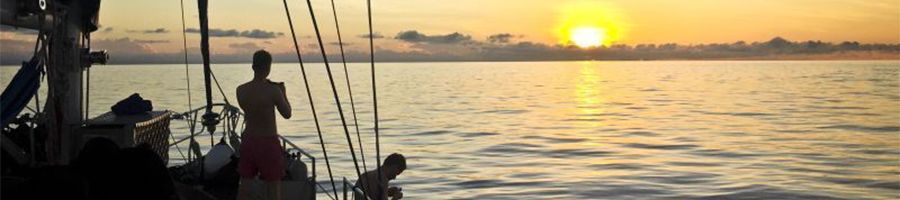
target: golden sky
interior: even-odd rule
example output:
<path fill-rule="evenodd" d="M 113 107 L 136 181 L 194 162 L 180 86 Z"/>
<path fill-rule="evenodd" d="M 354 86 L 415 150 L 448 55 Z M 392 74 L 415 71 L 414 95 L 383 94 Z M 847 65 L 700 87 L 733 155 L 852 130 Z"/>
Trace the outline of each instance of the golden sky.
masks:
<path fill-rule="evenodd" d="M 767 40 L 777 35 L 797 40 L 816 39 L 830 41 L 855 40 L 865 42 L 898 42 L 900 38 L 900 1 L 894 0 L 760 0 L 754 1 L 732 0 L 702 0 L 680 1 L 658 0 L 610 0 L 606 1 L 568 0 L 551 1 L 545 0 L 458 0 L 450 1 L 428 0 L 374 0 L 376 30 L 388 36 L 404 30 L 417 30 L 424 33 L 441 34 L 456 32 L 482 37 L 497 33 L 511 33 L 525 35 L 529 40 L 543 42 L 555 42 L 554 30 L 570 5 L 595 5 L 584 9 L 611 12 L 628 30 L 620 43 L 699 43 Z M 162 28 L 173 30 L 180 29 L 179 0 L 130 0 L 126 1 L 103 1 L 101 22 L 105 26 L 120 30 Z M 287 31 L 282 2 L 277 0 L 235 1 L 217 0 L 210 2 L 210 23 L 212 28 L 235 29 L 255 29 Z M 337 0 L 339 16 L 346 36 L 357 35 L 365 32 L 365 0 Z M 303 35 L 311 35 L 309 20 L 304 1 L 291 0 L 292 11 Z M 328 1 L 319 0 L 314 3 L 323 30 L 331 35 L 334 31 Z M 196 27 L 196 1 L 187 0 L 185 3 L 189 27 Z M 181 36 L 172 32 L 162 37 L 174 39 Z M 114 36 L 129 36 L 125 31 Z"/>
<path fill-rule="evenodd" d="M 395 38 L 400 32 L 413 31 L 426 39 L 457 33 L 466 41 L 486 41 L 489 36 L 504 33 L 510 34 L 510 42 L 531 42 L 552 45 L 566 42 L 571 31 L 581 22 L 601 26 L 601 32 L 607 36 L 605 44 L 677 43 L 682 44 L 719 43 L 765 41 L 779 35 L 792 41 L 819 40 L 828 42 L 857 41 L 865 43 L 900 43 L 900 0 L 698 0 L 682 1 L 660 0 L 435 0 L 373 0 L 375 31 L 386 37 L 376 41 L 378 48 L 399 51 L 427 51 L 421 44 Z M 95 40 L 113 40 L 127 38 L 141 41 L 142 51 L 159 52 L 178 52 L 182 50 L 179 0 L 121 0 L 117 1 L 101 1 L 101 30 L 94 33 Z M 276 34 L 268 38 L 230 37 L 215 37 L 211 40 L 213 53 L 234 53 L 245 52 L 255 48 L 263 48 L 276 52 L 289 52 L 293 49 L 282 2 L 278 0 L 211 0 L 209 6 L 210 14 L 209 18 L 210 28 L 241 32 L 255 30 Z M 336 0 L 343 37 L 349 50 L 363 51 L 367 49 L 367 40 L 359 36 L 367 32 L 365 0 Z M 316 51 L 314 36 L 305 1 L 289 0 L 303 51 Z M 313 0 L 317 16 L 326 42 L 337 42 L 329 0 Z M 184 0 L 188 28 L 198 28 L 196 0 Z M 198 47 L 198 34 L 188 33 L 188 47 Z M 327 47 L 329 52 L 337 50 L 332 46 Z M 5 32 L 4 38 L 13 37 Z"/>

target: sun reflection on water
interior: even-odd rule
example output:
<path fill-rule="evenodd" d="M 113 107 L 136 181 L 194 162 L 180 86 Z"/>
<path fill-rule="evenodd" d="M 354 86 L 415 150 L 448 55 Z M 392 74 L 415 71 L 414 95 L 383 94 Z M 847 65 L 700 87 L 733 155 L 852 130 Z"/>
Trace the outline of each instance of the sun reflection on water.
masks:
<path fill-rule="evenodd" d="M 602 85 L 603 79 L 602 75 L 597 71 L 598 63 L 594 62 L 581 62 L 575 87 L 575 93 L 577 109 L 576 110 L 578 116 L 582 116 L 578 120 L 588 122 L 592 127 L 603 126 L 602 122 L 598 117 L 605 112 L 604 104 L 608 101 L 603 94 L 605 90 L 604 86 Z"/>

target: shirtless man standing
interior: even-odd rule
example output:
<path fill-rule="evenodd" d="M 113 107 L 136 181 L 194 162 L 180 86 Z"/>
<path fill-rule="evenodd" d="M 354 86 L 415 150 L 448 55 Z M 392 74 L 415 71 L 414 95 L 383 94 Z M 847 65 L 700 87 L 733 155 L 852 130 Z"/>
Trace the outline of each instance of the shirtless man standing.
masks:
<path fill-rule="evenodd" d="M 291 116 L 291 107 L 287 99 L 284 84 L 280 82 L 273 82 L 267 79 L 270 72 L 272 58 L 270 54 L 262 49 L 253 54 L 253 64 L 254 78 L 250 81 L 239 86 L 236 91 L 238 103 L 245 114 L 246 128 L 242 135 L 242 142 L 240 148 L 240 159 L 238 169 L 241 179 L 238 199 L 249 199 L 248 185 L 258 174 L 260 179 L 266 182 L 267 199 L 281 199 L 280 182 L 285 172 L 282 151 L 280 146 L 274 112 L 276 108 L 281 115 L 288 120 Z"/>

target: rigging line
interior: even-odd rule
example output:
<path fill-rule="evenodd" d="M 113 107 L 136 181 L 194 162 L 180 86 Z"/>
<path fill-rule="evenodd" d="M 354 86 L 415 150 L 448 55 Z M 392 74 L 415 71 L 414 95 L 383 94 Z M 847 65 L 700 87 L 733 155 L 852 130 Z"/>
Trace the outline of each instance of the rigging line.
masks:
<path fill-rule="evenodd" d="M 91 83 L 90 79 L 91 75 L 90 71 L 91 67 L 86 68 L 86 75 L 84 97 L 85 95 L 84 110 L 84 121 L 88 120 L 90 115 L 89 116 L 90 110 L 90 93 L 91 89 L 90 84 Z"/>
<path fill-rule="evenodd" d="M 322 150 L 326 165 L 333 192 L 335 197 L 339 196 L 338 195 L 336 185 L 333 177 L 327 152 L 320 125 L 317 117 L 313 100 L 306 73 L 297 39 L 291 17 L 287 2 L 287 0 L 283 0 L 285 11 L 291 32 L 296 54 L 300 68 L 309 102 L 314 121 Z"/>
<path fill-rule="evenodd" d="M 188 110 L 192 110 L 193 109 L 192 104 L 192 97 L 191 93 L 189 68 L 188 59 L 187 47 L 186 32 L 186 27 L 184 11 L 184 7 L 183 0 L 180 0 L 181 14 L 182 29 L 183 43 L 184 62 L 185 66 L 185 75 L 187 84 L 188 104 Z"/>
<path fill-rule="evenodd" d="M 81 81 L 79 86 L 79 90 L 78 93 L 80 102 L 79 103 L 79 108 L 82 112 L 80 117 L 82 117 L 82 122 L 86 121 L 86 115 L 84 115 L 84 96 L 85 90 L 84 86 L 85 86 L 84 82 L 85 78 L 84 73 L 85 70 L 82 64 L 81 66 L 79 66 L 80 71 L 79 72 L 79 81 Z M 79 35 L 80 39 L 77 45 L 78 46 L 80 47 L 85 44 L 85 43 L 83 35 Z"/>
<path fill-rule="evenodd" d="M 226 104 L 230 105 L 229 101 L 215 75 L 213 71 L 210 68 L 209 72 L 220 93 L 223 97 L 224 100 Z"/>
<path fill-rule="evenodd" d="M 34 59 L 38 59 L 42 64 L 36 67 L 41 68 L 46 64 L 46 40 L 49 38 L 44 34 L 49 34 L 47 33 L 42 30 L 38 32 L 38 33 L 35 45 L 34 54 Z M 35 105 L 35 115 L 37 116 L 41 112 L 40 108 L 39 91 L 34 93 Z M 44 69 L 40 69 L 41 73 L 40 74 L 40 82 L 42 82 L 44 77 Z M 44 18 L 39 18 L 42 20 L 38 21 L 43 28 Z"/>
<path fill-rule="evenodd" d="M 342 38 L 339 26 L 339 22 L 335 5 L 334 0 L 331 0 L 332 9 L 333 11 L 336 31 L 340 50 L 341 54 L 341 59 L 343 66 L 349 97 L 354 125 L 357 137 L 361 160 L 363 165 L 363 172 L 369 168 L 367 168 L 364 150 L 359 129 L 359 126 L 356 109 L 351 87 L 349 73 L 347 66 L 347 63 L 343 46 Z"/>
<path fill-rule="evenodd" d="M 325 194 L 331 199 L 334 200 L 336 200 L 335 197 L 331 196 L 331 194 L 326 192 Z M 316 183 L 315 185 L 316 185 L 321 189 L 324 191 L 325 191 L 325 188 L 320 184 Z"/>
<path fill-rule="evenodd" d="M 39 31 L 37 41 L 35 48 L 35 56 L 42 64 L 38 66 L 39 70 L 41 71 L 40 76 L 40 81 L 38 82 L 43 82 L 44 78 L 44 73 L 46 62 L 46 42 L 48 39 L 44 31 Z M 35 105 L 35 111 L 36 109 L 35 116 L 41 113 L 40 104 L 40 100 L 39 95 L 40 91 L 34 93 Z M 43 25 L 43 17 L 40 21 L 42 27 Z M 37 45 L 40 44 L 40 46 Z"/>
<path fill-rule="evenodd" d="M 88 66 L 86 70 L 85 92 L 85 101 L 84 105 L 85 105 L 84 111 L 85 117 L 84 115 L 85 122 L 88 118 L 89 120 L 90 106 L 90 85 L 91 81 L 90 80 L 91 74 L 90 72 L 91 66 Z M 82 37 L 84 38 L 88 51 L 90 51 L 91 47 L 91 40 L 89 32 Z"/>
<path fill-rule="evenodd" d="M 35 109 L 31 108 L 31 107 L 26 105 L 25 108 L 26 109 L 34 113 L 36 113 Z"/>
<path fill-rule="evenodd" d="M 367 0 L 367 11 L 369 30 L 370 54 L 371 74 L 373 105 L 374 124 L 376 157 L 377 172 L 378 174 L 379 182 L 383 181 L 382 178 L 381 162 L 380 149 L 380 136 L 379 127 L 378 108 L 377 97 L 375 68 L 374 53 L 374 39 L 372 17 L 372 11 L 371 0 Z"/>
<path fill-rule="evenodd" d="M 86 121 L 87 120 L 87 116 L 85 112 L 84 113 L 85 107 L 85 95 L 86 91 L 85 86 L 85 69 L 84 65 L 81 65 L 79 69 L 80 69 L 80 80 L 81 82 L 79 86 L 79 98 L 81 102 L 79 102 L 80 104 L 80 108 L 82 112 L 80 117 L 82 117 L 82 122 Z M 79 35 L 80 39 L 79 43 L 76 45 L 80 46 L 78 47 L 85 46 L 86 42 L 85 39 L 84 34 L 80 34 L 82 35 Z"/>
<path fill-rule="evenodd" d="M 310 15 L 314 30 L 315 30 L 317 39 L 326 69 L 326 73 L 328 76 L 333 95 L 335 102 L 342 124 L 343 129 L 347 140 L 348 145 L 354 164 L 357 175 L 357 177 L 361 177 L 362 173 L 360 173 L 359 166 L 354 148 L 352 142 L 340 101 L 334 80 L 328 60 L 322 39 L 314 13 L 312 5 L 311 0 L 306 0 Z"/>

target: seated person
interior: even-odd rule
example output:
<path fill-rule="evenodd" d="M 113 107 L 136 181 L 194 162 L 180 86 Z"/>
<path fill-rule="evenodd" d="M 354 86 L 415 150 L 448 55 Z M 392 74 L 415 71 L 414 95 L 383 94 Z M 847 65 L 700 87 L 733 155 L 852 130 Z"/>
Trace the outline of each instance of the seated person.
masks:
<path fill-rule="evenodd" d="M 401 199 L 403 196 L 401 187 L 388 187 L 389 181 L 394 179 L 406 169 L 406 158 L 401 154 L 394 153 L 385 158 L 382 166 L 377 169 L 363 173 L 355 185 L 362 189 L 369 198 L 373 200 L 387 200 L 389 196 L 393 200 Z M 366 199 L 361 196 L 357 196 L 356 199 Z M 379 173 L 378 170 L 381 170 L 381 178 L 378 177 Z"/>

